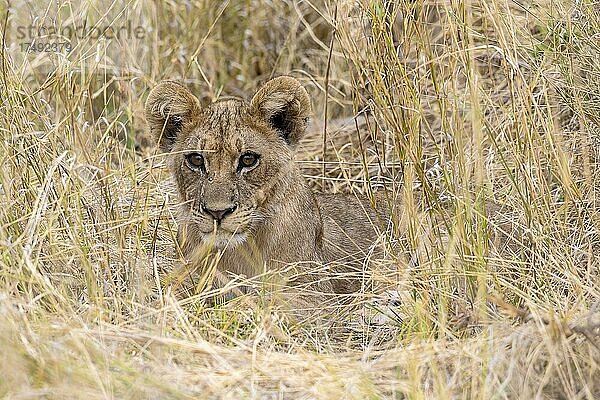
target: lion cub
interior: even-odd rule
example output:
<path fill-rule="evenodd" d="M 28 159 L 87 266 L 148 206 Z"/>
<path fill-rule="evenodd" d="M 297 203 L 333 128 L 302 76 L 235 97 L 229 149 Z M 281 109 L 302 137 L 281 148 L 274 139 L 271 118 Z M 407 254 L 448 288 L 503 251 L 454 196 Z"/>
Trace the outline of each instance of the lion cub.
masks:
<path fill-rule="evenodd" d="M 172 81 L 161 82 L 150 92 L 145 108 L 146 119 L 161 151 L 169 153 L 168 162 L 178 189 L 180 203 L 179 240 L 184 256 L 193 263 L 195 258 L 218 254 L 215 283 L 221 286 L 227 283 L 227 275 L 232 273 L 253 277 L 267 270 L 284 271 L 288 285 L 306 284 L 326 292 L 350 293 L 359 287 L 362 262 L 377 239 L 379 226 L 385 227 L 388 218 L 375 212 L 367 201 L 351 195 L 321 195 L 312 193 L 294 160 L 295 148 L 305 133 L 311 109 L 310 99 L 305 89 L 292 77 L 282 76 L 267 82 L 248 102 L 240 100 L 226 100 L 202 107 L 196 97 L 184 86 Z"/>

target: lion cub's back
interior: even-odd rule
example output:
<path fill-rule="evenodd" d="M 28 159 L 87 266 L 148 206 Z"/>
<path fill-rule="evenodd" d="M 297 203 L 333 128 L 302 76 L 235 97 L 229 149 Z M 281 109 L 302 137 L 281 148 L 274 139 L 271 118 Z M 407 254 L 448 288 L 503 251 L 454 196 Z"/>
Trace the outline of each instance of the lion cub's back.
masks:
<path fill-rule="evenodd" d="M 372 248 L 376 244 L 381 233 L 385 231 L 390 220 L 388 207 L 384 201 L 378 201 L 378 210 L 373 209 L 371 203 L 367 197 L 350 194 L 315 194 L 323 222 L 324 236 L 324 259 L 328 262 L 335 262 L 338 271 L 350 275 L 356 275 L 361 271 L 364 259 L 372 253 Z M 350 292 L 356 290 L 350 279 L 334 282 L 337 292 Z"/>

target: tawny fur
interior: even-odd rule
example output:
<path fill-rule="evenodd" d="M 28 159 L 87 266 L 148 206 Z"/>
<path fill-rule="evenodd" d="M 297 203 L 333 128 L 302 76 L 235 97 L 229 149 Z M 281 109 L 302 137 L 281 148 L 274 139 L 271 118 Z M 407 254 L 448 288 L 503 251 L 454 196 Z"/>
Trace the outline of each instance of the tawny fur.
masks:
<path fill-rule="evenodd" d="M 377 237 L 377 228 L 381 221 L 368 202 L 351 195 L 316 195 L 312 193 L 294 160 L 295 147 L 305 133 L 311 110 L 309 95 L 296 79 L 283 76 L 267 82 L 250 101 L 228 100 L 201 107 L 196 97 L 185 87 L 175 82 L 162 82 L 151 91 L 146 104 L 146 117 L 152 134 L 163 152 L 169 153 L 169 166 L 177 185 L 181 207 L 179 218 L 179 241 L 184 254 L 190 261 L 210 253 L 219 255 L 218 276 L 225 276 L 229 273 L 255 276 L 266 270 L 279 270 L 292 263 L 310 273 L 288 279 L 288 285 L 312 283 L 320 291 L 351 292 L 357 288 L 357 281 L 352 279 L 330 279 L 337 274 L 358 268 Z M 250 169 L 239 168 L 240 156 L 247 152 L 260 155 L 257 165 Z M 205 165 L 202 171 L 191 169 L 185 157 L 191 153 L 203 154 Z M 223 210 L 236 208 L 218 223 L 206 210 Z M 217 279 L 217 286 L 226 283 Z"/>

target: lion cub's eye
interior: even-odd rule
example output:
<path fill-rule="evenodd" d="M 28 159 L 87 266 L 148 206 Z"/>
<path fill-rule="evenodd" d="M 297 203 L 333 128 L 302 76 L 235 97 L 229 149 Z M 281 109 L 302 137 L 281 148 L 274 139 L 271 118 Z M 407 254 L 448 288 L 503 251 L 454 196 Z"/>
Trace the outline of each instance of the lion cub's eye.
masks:
<path fill-rule="evenodd" d="M 191 153 L 185 156 L 188 164 L 190 168 L 195 169 L 203 170 L 205 165 L 204 158 L 201 154 L 197 153 Z"/>
<path fill-rule="evenodd" d="M 239 162 L 239 168 L 249 168 L 255 166 L 258 161 L 259 157 L 257 154 L 251 153 L 245 153 L 241 155 Z"/>

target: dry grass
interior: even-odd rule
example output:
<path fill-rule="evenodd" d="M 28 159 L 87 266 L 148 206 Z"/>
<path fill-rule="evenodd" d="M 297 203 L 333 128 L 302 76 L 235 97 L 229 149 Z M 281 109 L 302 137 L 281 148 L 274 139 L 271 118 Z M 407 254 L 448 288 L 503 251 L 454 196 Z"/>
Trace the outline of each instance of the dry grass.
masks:
<path fill-rule="evenodd" d="M 521 398 L 600 399 L 600 40 L 600 4 L 596 1 L 447 1 L 265 2 L 232 0 L 225 2 L 80 2 L 67 0 L 60 2 L 1 1 L 3 50 L 0 74 L 0 397 L 8 399 L 45 398 L 320 398 L 440 398 Z M 269 77 L 286 73 L 298 77 L 311 93 L 316 124 L 298 156 L 314 190 L 351 191 L 387 190 L 390 207 L 402 201 L 402 213 L 384 239 L 396 243 L 385 258 L 369 260 L 364 289 L 345 307 L 330 299 L 305 321 L 276 302 L 272 294 L 248 296 L 212 308 L 205 305 L 206 292 L 180 300 L 160 281 L 177 262 L 174 241 L 176 200 L 160 157 L 146 138 L 142 106 L 151 85 L 164 78 L 183 78 L 205 103 L 227 95 L 248 95 Z M 140 27 L 144 38 L 78 39 L 70 54 L 23 53 L 20 26 L 82 26 L 87 19 L 87 27 Z M 65 42 L 55 36 L 36 38 L 41 43 Z"/>

